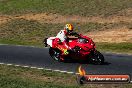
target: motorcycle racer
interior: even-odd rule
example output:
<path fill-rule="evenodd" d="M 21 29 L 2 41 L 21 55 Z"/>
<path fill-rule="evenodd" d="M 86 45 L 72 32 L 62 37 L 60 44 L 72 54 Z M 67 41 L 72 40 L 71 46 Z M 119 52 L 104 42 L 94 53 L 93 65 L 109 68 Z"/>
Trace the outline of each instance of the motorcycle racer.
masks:
<path fill-rule="evenodd" d="M 87 36 L 85 36 L 81 34 L 79 34 L 75 32 L 73 32 L 73 28 L 74 29 L 72 24 L 66 24 L 63 30 L 59 30 L 61 31 L 54 37 L 45 38 L 43 42 L 45 46 L 45 47 L 49 46 L 49 55 L 55 60 L 60 62 L 64 62 L 72 60 L 82 60 L 80 61 L 84 60 L 94 64 L 100 64 L 104 63 L 104 57 L 100 52 L 96 50 L 96 48 L 95 44 L 92 39 Z M 71 36 L 75 36 L 76 37 L 71 37 Z"/>
<path fill-rule="evenodd" d="M 68 40 L 68 36 L 71 36 L 72 34 L 72 36 L 78 33 L 73 32 L 74 28 L 72 24 L 66 24 L 63 30 L 60 30 L 60 31 L 55 38 L 57 39 L 55 40 L 59 43 L 63 43 L 65 47 L 60 46 L 62 45 L 58 46 L 58 50 L 59 48 L 63 53 L 64 54 L 68 54 L 67 50 L 71 50 L 71 46 L 70 48 L 68 43 L 69 41 Z M 52 39 L 55 37 L 52 37 L 48 39 L 47 38 L 47 42 L 51 47 L 55 44 L 52 43 Z"/>

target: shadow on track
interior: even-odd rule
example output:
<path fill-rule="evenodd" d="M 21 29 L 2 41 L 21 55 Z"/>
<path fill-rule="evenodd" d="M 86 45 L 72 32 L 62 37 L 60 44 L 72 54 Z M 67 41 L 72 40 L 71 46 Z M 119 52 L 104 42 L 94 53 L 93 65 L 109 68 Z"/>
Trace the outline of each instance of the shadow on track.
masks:
<path fill-rule="evenodd" d="M 73 60 L 68 60 L 64 62 L 61 63 L 73 63 L 86 64 L 92 64 L 92 63 L 86 60 L 75 60 L 71 59 Z M 103 64 L 100 65 L 110 65 L 112 63 L 106 62 L 103 63 Z M 94 65 L 94 64 L 93 63 L 93 65 Z"/>

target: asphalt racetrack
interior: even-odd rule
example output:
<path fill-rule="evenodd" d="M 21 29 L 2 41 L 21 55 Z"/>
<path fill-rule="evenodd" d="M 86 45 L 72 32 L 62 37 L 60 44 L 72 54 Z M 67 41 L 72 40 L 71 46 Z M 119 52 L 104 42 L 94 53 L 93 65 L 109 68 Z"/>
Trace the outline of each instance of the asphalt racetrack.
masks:
<path fill-rule="evenodd" d="M 44 48 L 28 47 L 22 46 L 4 45 L 0 45 L 0 63 L 12 64 L 23 65 L 31 66 L 40 67 L 48 69 L 57 70 L 73 72 L 77 73 L 78 72 L 77 69 L 80 64 L 82 64 L 82 66 L 86 71 L 87 74 L 128 74 L 132 75 L 132 55 L 125 55 L 117 54 L 103 53 L 103 54 L 105 58 L 105 63 L 102 65 L 100 65 L 84 64 L 77 62 L 72 62 L 66 63 L 54 61 L 49 55 L 48 52 L 48 48 Z"/>

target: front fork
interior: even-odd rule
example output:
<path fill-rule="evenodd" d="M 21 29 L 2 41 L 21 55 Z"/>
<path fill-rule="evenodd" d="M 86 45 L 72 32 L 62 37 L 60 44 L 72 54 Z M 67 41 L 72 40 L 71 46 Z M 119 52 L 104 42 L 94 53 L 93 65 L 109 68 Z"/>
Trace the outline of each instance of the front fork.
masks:
<path fill-rule="evenodd" d="M 96 49 L 95 49 L 91 51 L 90 52 L 88 56 L 88 57 L 92 59 L 94 56 L 96 52 Z"/>

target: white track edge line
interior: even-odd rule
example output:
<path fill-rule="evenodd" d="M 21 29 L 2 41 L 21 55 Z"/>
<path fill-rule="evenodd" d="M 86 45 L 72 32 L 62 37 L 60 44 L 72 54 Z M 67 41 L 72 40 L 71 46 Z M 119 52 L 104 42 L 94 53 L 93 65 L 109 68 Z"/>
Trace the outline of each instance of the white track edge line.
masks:
<path fill-rule="evenodd" d="M 15 65 L 13 66 L 19 67 L 21 65 Z"/>
<path fill-rule="evenodd" d="M 11 66 L 20 67 L 29 68 L 42 70 L 52 71 L 64 73 L 71 74 L 77 74 L 73 72 L 64 71 L 58 70 L 49 69 L 36 67 L 24 65 L 12 64 L 8 64 L 10 63 L 6 64 L 8 63 L 0 63 L 0 65 L 4 65 Z"/>
<path fill-rule="evenodd" d="M 29 67 L 32 68 L 38 68 L 36 67 Z"/>
<path fill-rule="evenodd" d="M 5 63 L 0 63 L 1 65 Z"/>
<path fill-rule="evenodd" d="M 40 70 L 45 69 L 43 68 L 36 68 Z"/>
<path fill-rule="evenodd" d="M 27 68 L 30 66 L 21 66 Z"/>
<path fill-rule="evenodd" d="M 14 64 L 7 64 L 9 66 Z"/>
<path fill-rule="evenodd" d="M 46 69 L 44 70 L 50 71 L 53 69 Z"/>
<path fill-rule="evenodd" d="M 55 70 L 53 71 L 59 72 L 61 70 Z"/>

